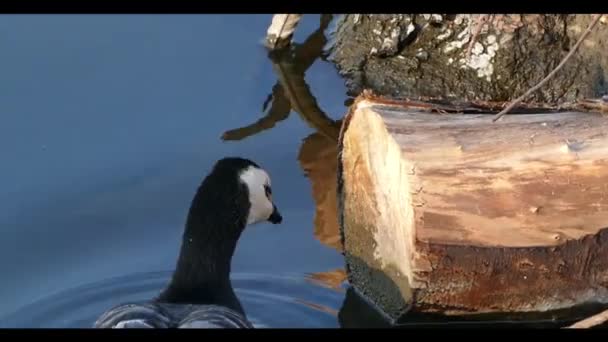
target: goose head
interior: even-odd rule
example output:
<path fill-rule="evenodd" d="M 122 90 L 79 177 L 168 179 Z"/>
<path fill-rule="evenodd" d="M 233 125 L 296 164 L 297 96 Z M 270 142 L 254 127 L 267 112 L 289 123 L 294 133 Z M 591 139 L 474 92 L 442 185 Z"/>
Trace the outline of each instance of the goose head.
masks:
<path fill-rule="evenodd" d="M 267 221 L 273 224 L 278 224 L 282 222 L 282 216 L 272 198 L 272 190 L 270 177 L 266 171 L 255 164 L 251 164 L 243 169 L 239 172 L 239 178 L 242 184 L 246 186 L 247 193 L 249 201 L 249 209 L 247 217 L 247 224 L 252 225 L 258 223 Z"/>

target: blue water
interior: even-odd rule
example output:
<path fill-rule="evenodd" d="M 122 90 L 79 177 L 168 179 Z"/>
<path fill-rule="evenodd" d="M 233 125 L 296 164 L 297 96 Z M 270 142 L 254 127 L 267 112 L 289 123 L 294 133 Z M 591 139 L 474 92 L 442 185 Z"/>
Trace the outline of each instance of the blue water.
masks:
<path fill-rule="evenodd" d="M 251 158 L 270 171 L 274 196 L 284 215 L 284 224 L 277 226 L 262 224 L 245 230 L 233 262 L 235 288 L 247 311 L 259 327 L 338 327 L 336 314 L 343 300 L 344 290 L 311 281 L 310 277 L 343 268 L 342 254 L 315 237 L 315 206 L 310 179 L 306 177 L 297 156 L 305 138 L 316 132 L 295 113 L 269 129 L 239 141 L 222 141 L 222 132 L 251 124 L 264 116 L 262 106 L 278 79 L 261 43 L 272 15 L 0 15 L 0 154 L 3 158 L 0 170 L 0 303 L 0 327 L 87 327 L 106 309 L 121 302 L 152 297 L 164 286 L 175 263 L 186 212 L 197 186 L 214 161 L 229 154 Z M 306 71 L 306 81 L 324 112 L 334 120 L 344 115 L 345 88 L 332 65 L 319 59 Z M 319 15 L 306 15 L 294 40 L 302 41 L 319 26 Z"/>

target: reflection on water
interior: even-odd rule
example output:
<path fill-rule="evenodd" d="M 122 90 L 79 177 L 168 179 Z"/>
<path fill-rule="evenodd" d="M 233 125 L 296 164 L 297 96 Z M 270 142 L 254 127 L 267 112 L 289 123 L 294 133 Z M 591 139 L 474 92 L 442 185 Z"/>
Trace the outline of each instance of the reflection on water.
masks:
<path fill-rule="evenodd" d="M 248 126 L 227 131 L 221 136 L 225 140 L 241 140 L 275 126 L 277 122 L 286 119 L 293 109 L 315 132 L 304 138 L 298 156 L 301 167 L 312 186 L 312 193 L 315 204 L 314 235 L 323 244 L 341 251 L 341 247 L 338 223 L 336 195 L 337 143 L 341 122 L 331 119 L 320 107 L 305 79 L 306 70 L 320 57 L 327 42 L 325 32 L 331 20 L 331 15 L 322 15 L 320 27 L 316 30 L 301 44 L 295 44 L 291 49 L 269 52 L 269 58 L 279 82 L 273 86 L 272 92 L 263 104 L 264 110 L 270 105 L 266 115 L 258 121 Z"/>
<path fill-rule="evenodd" d="M 329 16 L 322 16 L 320 27 L 304 43 L 295 45 L 292 49 L 272 52 L 269 57 L 278 80 L 263 105 L 263 109 L 270 108 L 262 119 L 248 126 L 224 132 L 223 140 L 240 140 L 274 127 L 276 123 L 287 118 L 293 109 L 315 132 L 304 138 L 298 153 L 299 164 L 311 184 L 312 196 L 315 204 L 314 227 L 314 235 L 321 243 L 342 253 L 337 208 L 337 158 L 338 138 L 342 120 L 332 120 L 320 107 L 305 79 L 305 72 L 321 55 L 326 44 L 325 30 L 329 24 Z M 385 317 L 366 301 L 362 299 L 351 289 L 344 291 L 347 278 L 346 272 L 343 268 L 322 272 L 316 272 L 310 275 L 319 285 L 340 291 L 345 295 L 339 310 L 333 310 L 311 302 L 298 301 L 308 306 L 340 317 L 339 326 L 348 328 L 361 327 L 389 327 Z"/>
<path fill-rule="evenodd" d="M 262 106 L 266 114 L 262 119 L 248 126 L 227 131 L 221 136 L 225 140 L 240 140 L 274 127 L 276 123 L 287 118 L 292 110 L 315 131 L 304 139 L 297 157 L 306 177 L 310 180 L 315 207 L 314 225 L 314 236 L 323 244 L 342 252 L 338 222 L 336 189 L 337 153 L 337 143 L 341 121 L 332 120 L 320 107 L 305 79 L 306 70 L 321 56 L 327 43 L 325 32 L 331 21 L 331 15 L 322 15 L 320 26 L 301 44 L 296 43 L 288 49 L 269 52 L 269 58 L 278 81 L 273 87 L 272 92 Z M 346 281 L 346 272 L 342 269 L 314 273 L 312 277 L 322 283 L 337 289 Z"/>
<path fill-rule="evenodd" d="M 345 284 L 346 277 L 346 273 L 344 269 L 335 269 L 335 270 L 324 272 L 319 272 L 313 273 L 309 275 L 309 279 L 320 286 L 326 287 L 340 291 L 342 291 Z"/>
<path fill-rule="evenodd" d="M 329 118 L 319 107 L 317 102 L 304 78 L 307 71 L 323 53 L 323 49 L 327 43 L 325 32 L 331 20 L 331 15 L 321 15 L 320 26 L 301 44 L 296 43 L 288 49 L 269 52 L 268 56 L 278 81 L 272 88 L 272 92 L 268 96 L 264 102 L 262 108 L 266 115 L 258 121 L 248 126 L 230 130 L 224 133 L 222 137 L 225 140 L 241 140 L 275 126 L 278 122 L 286 119 L 292 110 L 299 114 L 302 119 L 312 128 L 336 141 L 338 131 L 333 120 Z"/>
<path fill-rule="evenodd" d="M 336 178 L 337 166 L 337 146 L 336 142 L 319 133 L 314 133 L 304 139 L 298 158 L 301 166 L 311 183 L 312 193 L 315 203 L 314 235 L 321 243 L 341 251 L 342 247 L 340 239 L 337 210 L 337 198 L 336 194 L 337 188 Z M 336 123 L 337 128 L 340 124 Z"/>

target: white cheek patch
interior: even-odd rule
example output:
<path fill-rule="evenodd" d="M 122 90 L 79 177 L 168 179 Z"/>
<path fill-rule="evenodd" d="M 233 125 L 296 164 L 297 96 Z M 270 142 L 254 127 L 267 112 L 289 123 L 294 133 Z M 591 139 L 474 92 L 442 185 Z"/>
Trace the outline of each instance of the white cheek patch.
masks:
<path fill-rule="evenodd" d="M 273 211 L 273 203 L 267 198 L 265 190 L 265 185 L 271 186 L 268 174 L 264 170 L 251 166 L 241 172 L 240 177 L 241 181 L 248 187 L 249 193 L 249 198 L 251 207 L 249 212 L 247 224 L 252 224 L 268 220 Z"/>

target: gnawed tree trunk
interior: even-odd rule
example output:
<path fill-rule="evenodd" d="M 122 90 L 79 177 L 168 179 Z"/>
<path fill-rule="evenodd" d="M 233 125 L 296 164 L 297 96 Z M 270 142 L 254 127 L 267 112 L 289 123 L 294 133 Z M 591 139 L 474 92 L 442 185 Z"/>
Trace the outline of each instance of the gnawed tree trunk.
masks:
<path fill-rule="evenodd" d="M 356 97 L 364 89 L 373 90 L 376 94 L 394 97 L 411 97 L 426 96 L 467 100 L 506 101 L 515 99 L 537 83 L 558 65 L 578 39 L 592 19 L 592 15 L 497 15 L 482 17 L 478 15 L 404 14 L 376 15 L 350 14 L 341 16 L 337 21 L 329 49 L 329 60 L 334 63 L 345 80 L 349 95 Z M 608 62 L 607 47 L 608 25 L 602 20 L 567 64 L 549 83 L 526 100 L 553 104 L 583 98 L 595 98 L 607 93 Z"/>
<path fill-rule="evenodd" d="M 493 123 L 489 114 L 440 114 L 405 108 L 405 102 L 385 100 L 364 95 L 357 100 L 344 120 L 338 153 L 338 191 L 340 222 L 350 283 L 394 319 L 407 311 L 419 313 L 438 313 L 444 315 L 544 313 L 587 305 L 608 303 L 608 145 L 608 117 L 592 113 L 565 112 L 546 114 L 511 114 L 500 123 Z"/>

